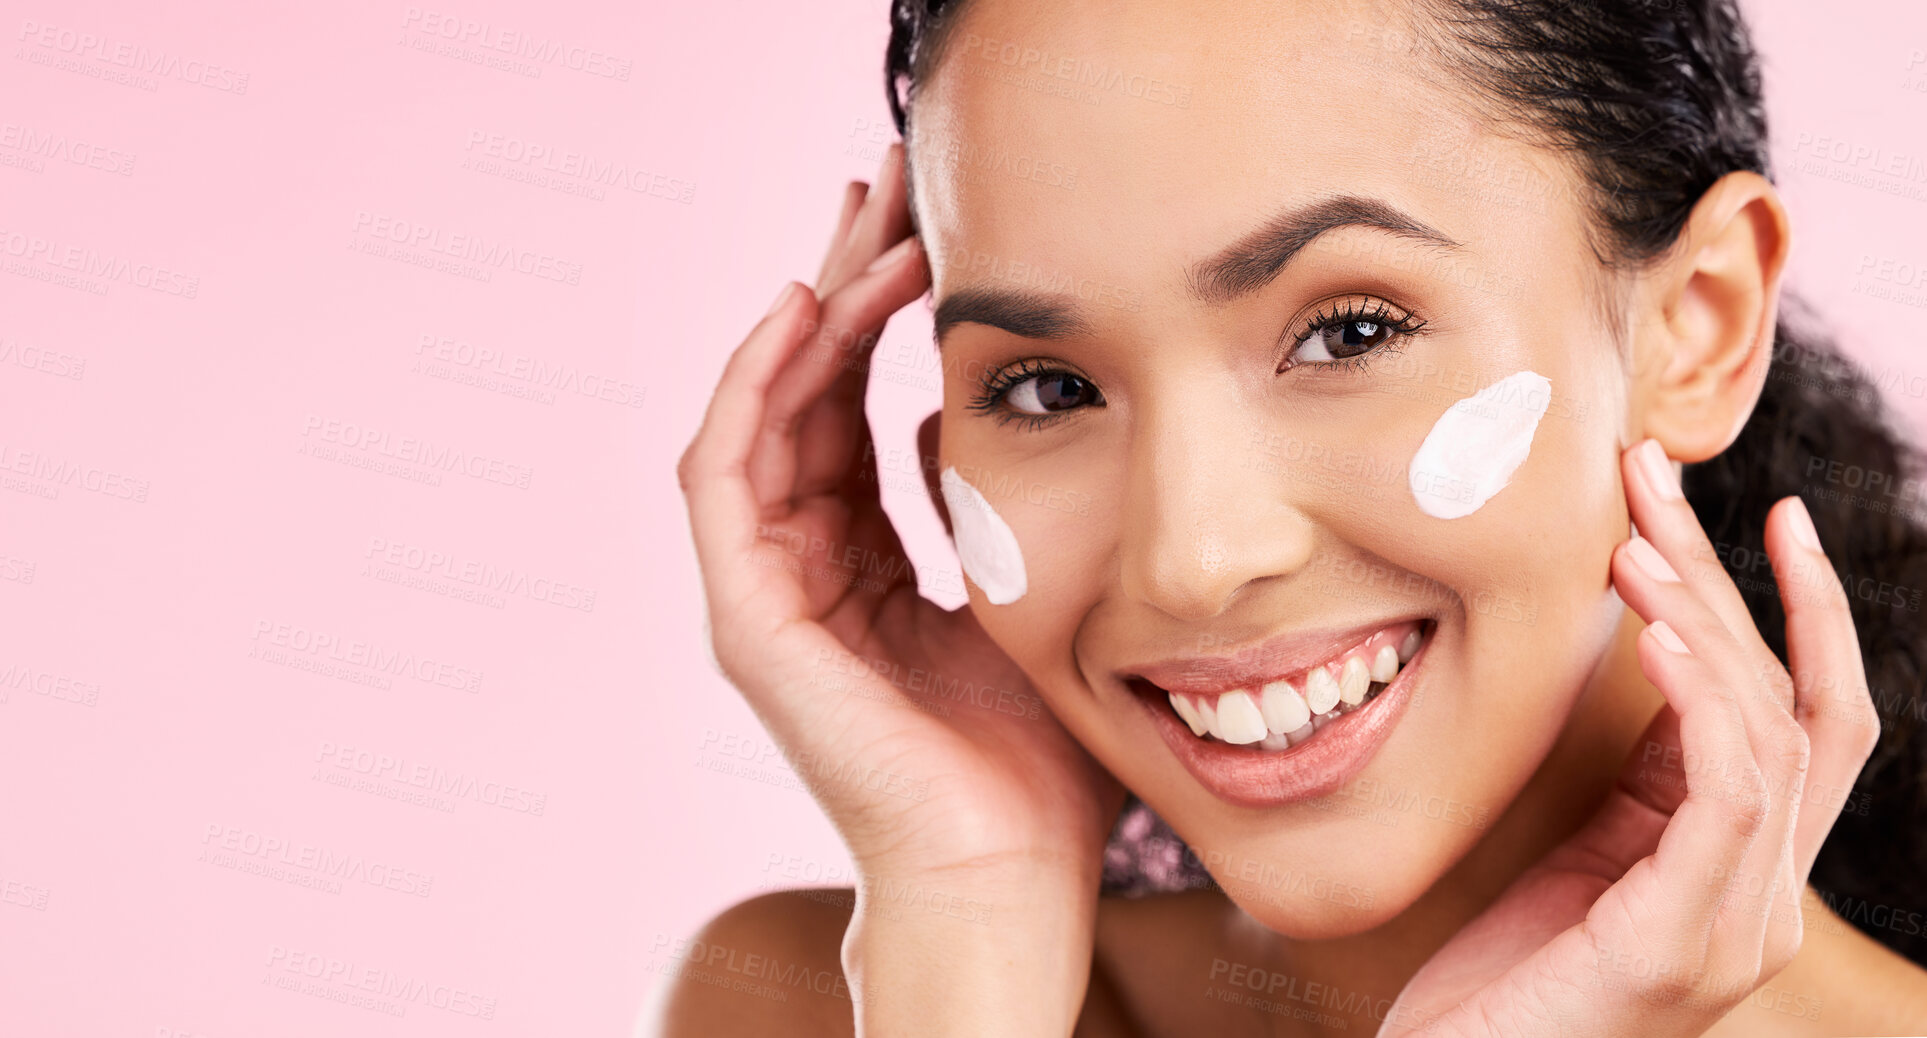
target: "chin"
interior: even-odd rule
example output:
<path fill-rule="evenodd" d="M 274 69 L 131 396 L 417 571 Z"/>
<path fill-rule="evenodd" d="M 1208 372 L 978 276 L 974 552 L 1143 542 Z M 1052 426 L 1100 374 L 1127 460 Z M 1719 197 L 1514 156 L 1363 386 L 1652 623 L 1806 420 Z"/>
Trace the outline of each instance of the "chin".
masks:
<path fill-rule="evenodd" d="M 1340 938 L 1372 930 L 1397 917 L 1421 898 L 1480 834 L 1429 832 L 1406 818 L 1393 828 L 1372 819 L 1340 817 L 1310 833 L 1297 833 L 1273 839 L 1214 840 L 1210 834 L 1201 834 L 1194 851 L 1228 899 L 1269 929 L 1284 936 L 1309 940 Z"/>

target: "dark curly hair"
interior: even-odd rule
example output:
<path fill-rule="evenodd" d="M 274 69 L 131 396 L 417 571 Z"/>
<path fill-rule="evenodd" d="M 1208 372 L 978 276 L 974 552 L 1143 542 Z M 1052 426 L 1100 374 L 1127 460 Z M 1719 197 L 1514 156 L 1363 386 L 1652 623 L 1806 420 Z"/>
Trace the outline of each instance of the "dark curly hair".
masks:
<path fill-rule="evenodd" d="M 1923 456 L 1898 430 L 1871 377 L 1847 360 L 1796 299 L 1784 295 L 1763 393 L 1735 442 L 1715 458 L 1683 468 L 1684 490 L 1771 649 L 1785 663 L 1784 613 L 1763 548 L 1768 507 L 1783 496 L 1800 494 L 1846 587 L 1883 735 L 1816 861 L 1810 882 L 1836 912 L 1886 946 L 1927 966 L 1927 742 L 1921 736 L 1927 638 L 1919 619 L 1927 572 L 1927 531 L 1896 487 L 1923 486 Z M 1587 185 L 1593 251 L 1606 268 L 1635 269 L 1675 243 L 1695 203 L 1721 175 L 1745 169 L 1772 179 L 1759 64 L 1734 0 L 1416 0 L 1417 14 L 1438 30 L 1422 41 L 1483 108 L 1575 161 Z M 1104 891 L 1125 895 L 1208 886 L 1210 875 L 1170 828 L 1133 795 L 1105 852 Z M 962 2 L 894 0 L 885 66 L 889 110 L 906 140 L 917 85 L 936 62 Z"/>

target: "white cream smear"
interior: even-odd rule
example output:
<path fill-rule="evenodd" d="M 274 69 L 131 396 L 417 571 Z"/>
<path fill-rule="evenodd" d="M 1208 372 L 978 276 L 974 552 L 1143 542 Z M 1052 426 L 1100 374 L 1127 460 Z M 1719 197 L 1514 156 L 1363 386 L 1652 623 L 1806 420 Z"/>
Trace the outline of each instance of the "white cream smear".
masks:
<path fill-rule="evenodd" d="M 1415 454 L 1408 469 L 1408 484 L 1421 511 L 1441 519 L 1461 518 L 1476 511 L 1508 484 L 1511 476 L 1528 455 L 1538 424 L 1550 403 L 1550 382 L 1543 375 L 1523 370 L 1498 381 L 1453 405 L 1440 417 Z"/>
<path fill-rule="evenodd" d="M 999 605 L 1013 603 L 1027 592 L 1027 579 L 1021 549 L 1010 527 L 981 494 L 960 476 L 953 465 L 940 473 L 940 486 L 949 514 L 956 546 L 965 573 L 982 591 L 990 603 Z"/>

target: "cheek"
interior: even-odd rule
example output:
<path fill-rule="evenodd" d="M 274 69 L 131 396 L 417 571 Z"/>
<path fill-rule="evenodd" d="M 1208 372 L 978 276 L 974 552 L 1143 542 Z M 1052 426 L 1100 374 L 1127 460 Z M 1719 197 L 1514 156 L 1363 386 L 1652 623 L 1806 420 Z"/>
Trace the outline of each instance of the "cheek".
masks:
<path fill-rule="evenodd" d="M 1073 480 L 1059 480 L 1056 466 L 1049 466 L 1050 479 L 1043 479 L 1027 465 L 987 467 L 966 463 L 947 463 L 940 471 L 939 481 L 963 572 L 980 597 L 975 612 L 980 623 L 1005 652 L 1035 678 L 1072 664 L 1068 647 L 1096 592 L 1106 556 L 1095 524 L 1102 522 L 1092 487 Z"/>
<path fill-rule="evenodd" d="M 977 585 L 987 601 L 994 605 L 1009 605 L 1021 599 L 1028 590 L 1028 576 L 1022 549 L 1012 528 L 983 495 L 951 466 L 943 469 L 940 475 L 940 486 L 951 520 L 956 548 L 965 574 Z"/>
<path fill-rule="evenodd" d="M 1535 434 L 1551 400 L 1551 385 L 1544 376 L 1524 370 L 1499 380 L 1447 409 L 1429 431 L 1408 465 L 1408 486 L 1419 509 L 1435 519 L 1460 519 L 1477 511 L 1510 483 L 1512 476 L 1530 454 Z"/>

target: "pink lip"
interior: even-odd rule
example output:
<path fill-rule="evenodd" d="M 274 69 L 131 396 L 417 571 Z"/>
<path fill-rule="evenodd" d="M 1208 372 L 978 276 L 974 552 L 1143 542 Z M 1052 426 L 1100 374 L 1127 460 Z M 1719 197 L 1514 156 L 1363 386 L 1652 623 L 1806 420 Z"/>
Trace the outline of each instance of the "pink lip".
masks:
<path fill-rule="evenodd" d="M 1415 656 L 1402 666 L 1398 676 L 1365 706 L 1343 715 L 1300 745 L 1281 751 L 1264 751 L 1196 737 L 1160 696 L 1137 695 L 1163 740 L 1190 774 L 1214 795 L 1233 806 L 1263 808 L 1310 800 L 1335 792 L 1368 764 L 1408 706 L 1437 630 L 1434 623 Z"/>
<path fill-rule="evenodd" d="M 1340 659 L 1379 632 L 1396 627 L 1391 643 L 1396 645 L 1407 627 L 1418 628 L 1423 621 L 1416 619 L 1389 620 L 1370 625 L 1282 636 L 1226 656 L 1179 658 L 1121 669 L 1126 678 L 1140 677 L 1166 691 L 1209 696 L 1239 688 L 1256 688 L 1276 679 L 1300 675 L 1316 665 Z"/>

